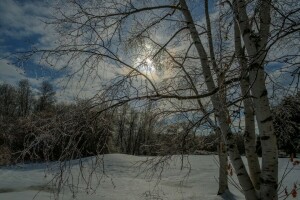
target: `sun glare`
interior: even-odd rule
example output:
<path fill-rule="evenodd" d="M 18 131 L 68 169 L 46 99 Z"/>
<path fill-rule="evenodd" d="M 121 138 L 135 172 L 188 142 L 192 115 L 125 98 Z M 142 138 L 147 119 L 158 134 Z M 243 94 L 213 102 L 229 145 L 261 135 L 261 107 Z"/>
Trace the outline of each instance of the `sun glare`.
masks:
<path fill-rule="evenodd" d="M 146 73 L 146 74 L 150 73 L 154 73 L 156 71 L 152 60 L 149 58 L 147 58 L 143 60 L 139 58 L 138 57 L 137 62 L 138 66 L 137 67 L 142 73 Z"/>

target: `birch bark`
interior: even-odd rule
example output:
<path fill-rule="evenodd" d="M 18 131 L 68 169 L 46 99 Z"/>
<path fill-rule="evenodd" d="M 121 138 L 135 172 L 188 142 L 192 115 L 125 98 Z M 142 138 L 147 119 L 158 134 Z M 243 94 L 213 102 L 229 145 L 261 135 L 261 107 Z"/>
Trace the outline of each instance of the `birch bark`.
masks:
<path fill-rule="evenodd" d="M 228 112 L 226 107 L 222 103 L 217 93 L 211 96 L 212 103 L 215 110 L 215 113 L 219 123 L 222 134 L 225 139 L 228 151 L 229 156 L 238 178 L 240 184 L 244 192 L 244 194 L 247 200 L 257 199 L 255 190 L 247 172 L 243 162 L 239 153 L 232 133 L 229 125 L 227 122 L 228 117 Z M 214 91 L 216 87 L 211 73 L 209 64 L 207 54 L 204 48 L 200 39 L 190 12 L 186 3 L 185 0 L 180 0 L 180 4 L 182 8 L 182 12 L 184 16 L 191 35 L 193 41 L 199 55 L 203 73 L 206 84 L 209 91 Z"/>
<path fill-rule="evenodd" d="M 261 172 L 258 157 L 256 151 L 256 144 L 255 125 L 254 116 L 253 103 L 250 97 L 250 93 L 249 74 L 247 70 L 247 59 L 245 56 L 244 51 L 242 47 L 241 42 L 240 32 L 236 21 L 234 25 L 235 41 L 235 53 L 239 63 L 241 70 L 241 79 L 240 83 L 242 96 L 244 97 L 243 103 L 244 103 L 245 126 L 244 135 L 244 142 L 245 150 L 249 168 L 250 177 L 254 186 L 256 190 L 260 190 L 260 176 Z"/>
<path fill-rule="evenodd" d="M 273 121 L 265 83 L 265 76 L 263 63 L 266 55 L 266 45 L 267 45 L 270 28 L 270 20 L 271 0 L 262 0 L 258 2 L 259 8 L 260 25 L 258 33 L 256 33 L 251 29 L 244 0 L 237 0 L 233 2 L 237 7 L 235 13 L 247 52 L 249 59 L 248 63 L 249 69 L 249 74 L 251 87 L 251 91 L 253 96 L 254 105 L 262 146 L 262 168 L 260 180 L 261 186 L 261 200 L 274 199 L 278 199 L 277 191 L 278 177 L 278 158 L 276 137 L 274 131 Z"/>

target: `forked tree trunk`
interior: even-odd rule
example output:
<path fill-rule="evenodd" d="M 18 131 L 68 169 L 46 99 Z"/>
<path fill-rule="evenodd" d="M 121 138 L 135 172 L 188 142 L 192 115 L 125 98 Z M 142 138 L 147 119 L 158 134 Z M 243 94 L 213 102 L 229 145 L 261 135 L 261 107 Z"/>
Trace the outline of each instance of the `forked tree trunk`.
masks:
<path fill-rule="evenodd" d="M 253 106 L 250 93 L 249 74 L 247 70 L 247 59 L 245 56 L 244 51 L 242 47 L 241 42 L 240 32 L 236 21 L 234 25 L 235 41 L 235 53 L 239 63 L 241 70 L 241 79 L 240 83 L 242 96 L 244 97 L 243 103 L 244 103 L 245 126 L 244 135 L 244 143 L 247 160 L 249 168 L 250 177 L 256 190 L 259 191 L 260 189 L 260 178 L 261 172 L 258 157 L 256 151 L 256 141 L 255 126 Z"/>
<path fill-rule="evenodd" d="M 258 69 L 254 66 L 259 66 L 260 69 L 261 65 L 255 64 L 251 64 L 250 67 L 254 67 L 254 69 L 250 71 L 250 81 L 253 85 L 251 90 L 254 97 L 254 102 L 255 108 L 258 127 L 260 131 L 260 135 L 262 150 L 262 171 L 260 179 L 261 181 L 261 196 L 263 200 L 272 199 L 276 200 L 277 199 L 278 165 L 278 160 L 277 145 L 276 136 L 274 130 L 273 121 L 267 95 L 267 91 L 265 85 L 265 81 L 264 70 Z"/>
<path fill-rule="evenodd" d="M 252 85 L 251 90 L 253 97 L 254 105 L 262 146 L 262 170 L 260 179 L 261 181 L 261 200 L 273 199 L 278 200 L 277 190 L 278 176 L 278 158 L 276 137 L 275 135 L 272 117 L 265 82 L 264 64 L 263 62 L 266 55 L 266 46 L 268 41 L 270 30 L 270 18 L 271 0 L 260 0 L 258 5 L 260 6 L 259 9 L 260 25 L 258 34 L 251 29 L 248 16 L 246 10 L 246 6 L 244 0 L 237 0 L 234 5 L 238 7 L 235 11 L 241 34 L 243 38 L 249 59 L 249 70 L 250 84 Z"/>
<path fill-rule="evenodd" d="M 213 106 L 216 112 L 215 113 L 219 123 L 223 137 L 225 138 L 228 150 L 229 157 L 237 175 L 240 184 L 243 190 L 245 196 L 247 200 L 255 200 L 257 199 L 255 190 L 239 153 L 232 133 L 230 127 L 228 123 L 228 110 L 226 106 L 222 104 L 218 95 L 214 93 L 211 97 Z M 200 58 L 201 63 L 206 85 L 209 91 L 212 92 L 216 89 L 213 78 L 211 73 L 209 64 L 207 54 L 203 46 L 199 37 L 198 31 L 196 30 L 195 25 L 190 12 L 186 4 L 185 0 L 180 0 L 181 8 L 182 6 L 182 11 L 184 16 L 192 38 Z"/>

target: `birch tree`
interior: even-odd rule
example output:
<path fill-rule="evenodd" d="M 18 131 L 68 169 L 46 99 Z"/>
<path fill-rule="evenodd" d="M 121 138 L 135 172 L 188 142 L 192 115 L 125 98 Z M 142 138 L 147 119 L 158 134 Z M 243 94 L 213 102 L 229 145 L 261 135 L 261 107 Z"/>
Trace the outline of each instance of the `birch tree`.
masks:
<path fill-rule="evenodd" d="M 247 69 L 247 58 L 244 53 L 244 49 L 242 47 L 240 34 L 237 23 L 234 23 L 235 46 L 236 56 L 238 58 L 238 62 L 240 66 L 241 75 L 241 79 L 240 83 L 241 91 L 242 96 L 246 99 L 243 100 L 244 106 L 245 122 L 244 139 L 244 143 L 249 169 L 251 179 L 256 190 L 260 190 L 260 180 L 259 180 L 261 172 L 257 154 L 256 151 L 256 142 L 254 110 L 253 109 L 253 103 L 250 97 L 251 95 L 250 91 L 251 87 L 249 81 L 249 77 Z"/>
<path fill-rule="evenodd" d="M 234 3 L 236 8 L 235 13 L 247 52 L 249 59 L 249 78 L 252 85 L 251 90 L 253 96 L 258 126 L 260 131 L 260 135 L 262 147 L 262 171 L 260 179 L 261 181 L 261 195 L 262 199 L 268 199 L 273 198 L 277 199 L 278 166 L 278 160 L 277 146 L 272 119 L 265 81 L 263 62 L 267 52 L 266 49 L 270 28 L 271 20 L 270 15 L 271 5 L 271 1 L 259 1 L 260 6 L 259 10 L 260 26 L 257 34 L 250 26 L 250 24 L 246 10 L 246 5 L 244 1 L 236 1 Z"/>
<path fill-rule="evenodd" d="M 293 32 L 299 29 L 299 18 L 292 13 L 299 11 L 299 4 L 292 1 L 279 3 L 274 1 L 269 0 L 267 1 L 257 1 L 252 5 L 254 9 L 254 13 L 250 13 L 247 7 L 252 4 L 244 1 L 232 1 L 234 15 L 236 23 L 236 49 L 238 52 L 240 64 L 245 77 L 244 83 L 241 83 L 242 91 L 248 88 L 248 93 L 253 96 L 254 109 L 261 139 L 262 149 L 262 163 L 260 179 L 261 199 L 277 199 L 278 166 L 277 155 L 278 157 L 275 133 L 266 84 L 265 68 L 266 64 L 266 58 L 273 44 L 280 42 L 280 40 L 289 35 L 293 35 Z M 246 54 L 242 54 L 239 36 L 243 39 Z M 259 172 L 256 166 L 251 166 L 253 172 Z M 286 3 L 288 10 L 282 9 L 282 3 Z M 247 101 L 244 101 L 246 112 L 251 113 L 251 110 L 246 108 Z M 250 88 L 246 82 L 247 78 L 249 73 L 249 78 Z M 285 22 L 286 19 L 294 21 L 290 24 Z M 253 123 L 251 119 L 246 117 L 249 123 Z M 281 17 L 276 19 L 277 11 Z M 276 29 L 279 25 L 283 28 Z M 250 137 L 250 145 L 253 144 Z M 277 21 L 272 20 L 272 16 Z M 278 35 L 283 36 L 279 39 Z M 284 51 L 282 54 L 286 54 Z M 251 159 L 257 159 L 253 157 Z"/>
<path fill-rule="evenodd" d="M 222 133 L 227 145 L 227 148 L 230 159 L 237 174 L 239 182 L 245 195 L 246 199 L 256 199 L 256 195 L 255 190 L 238 151 L 237 146 L 234 140 L 233 134 L 230 127 L 228 123 L 228 118 L 229 118 L 227 109 L 222 102 L 220 97 L 217 92 L 216 94 L 211 95 L 211 99 Z M 213 92 L 216 88 L 211 71 L 208 57 L 200 38 L 191 14 L 187 5 L 185 1 L 181 0 L 180 2 L 182 10 L 184 16 L 192 38 L 194 44 L 199 55 L 205 81 L 209 92 Z"/>

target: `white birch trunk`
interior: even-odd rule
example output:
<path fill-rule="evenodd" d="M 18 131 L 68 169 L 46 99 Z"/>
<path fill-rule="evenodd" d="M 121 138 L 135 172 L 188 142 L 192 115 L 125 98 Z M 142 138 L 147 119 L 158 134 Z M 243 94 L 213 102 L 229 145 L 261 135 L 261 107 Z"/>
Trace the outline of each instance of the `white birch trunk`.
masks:
<path fill-rule="evenodd" d="M 256 144 L 255 125 L 254 116 L 253 105 L 252 101 L 250 97 L 250 90 L 249 77 L 247 69 L 247 60 L 245 56 L 244 51 L 241 45 L 241 41 L 240 32 L 238 28 L 236 21 L 234 25 L 235 41 L 235 48 L 236 56 L 238 59 L 241 70 L 241 79 L 240 83 L 242 96 L 244 97 L 243 103 L 244 103 L 245 126 L 244 135 L 244 143 L 247 160 L 249 168 L 250 177 L 255 188 L 258 192 L 260 189 L 260 178 L 261 172 L 258 157 L 256 151 Z"/>
<path fill-rule="evenodd" d="M 265 76 L 263 64 L 264 58 L 266 55 L 266 46 L 268 38 L 270 25 L 270 17 L 271 1 L 269 0 L 259 1 L 260 11 L 260 26 L 259 33 L 255 34 L 249 24 L 249 20 L 247 15 L 245 2 L 242 0 L 237 1 L 236 17 L 238 21 L 241 34 L 242 34 L 245 45 L 249 58 L 249 70 L 250 84 L 252 85 L 251 90 L 253 97 L 254 105 L 258 126 L 260 133 L 262 148 L 262 168 L 260 181 L 261 185 L 261 200 L 273 199 L 276 200 L 278 199 L 277 191 L 278 177 L 278 158 L 276 138 L 274 131 L 273 121 L 265 83 Z"/>
<path fill-rule="evenodd" d="M 248 99 L 244 99 L 245 115 L 245 122 L 244 139 L 245 151 L 248 163 L 250 175 L 250 177 L 256 190 L 260 190 L 260 178 L 261 172 L 258 157 L 256 151 L 256 139 L 255 130 L 254 113 L 253 111 L 251 99 L 249 99 L 250 98 L 246 96 L 244 97 Z M 241 89 L 243 97 L 244 95 L 248 90 L 249 86 L 249 85 L 246 80 L 241 80 Z"/>
<path fill-rule="evenodd" d="M 247 200 L 255 200 L 257 199 L 255 190 L 247 172 L 243 162 L 239 153 L 232 133 L 229 124 L 227 123 L 228 115 L 227 109 L 226 105 L 222 105 L 218 95 L 214 94 L 211 98 L 214 108 L 216 112 L 215 113 L 219 122 L 222 134 L 226 141 L 229 156 L 238 178 L 240 184 L 243 190 L 245 196 Z M 205 80 L 207 87 L 210 92 L 214 91 L 216 87 L 215 86 L 208 61 L 208 57 L 199 37 L 199 35 L 196 29 L 190 12 L 186 4 L 185 0 L 180 0 L 181 8 L 182 6 L 182 11 L 184 16 L 192 38 L 196 48 L 199 55 Z"/>
<path fill-rule="evenodd" d="M 277 145 L 276 136 L 274 130 L 273 121 L 267 95 L 267 91 L 265 85 L 265 81 L 264 70 L 260 68 L 262 64 L 254 63 L 249 66 L 252 68 L 250 72 L 250 81 L 253 85 L 251 89 L 252 93 L 254 97 L 254 104 L 255 108 L 258 127 L 260 131 L 260 135 L 262 150 L 262 162 L 261 185 L 261 194 L 262 199 L 277 199 L 278 166 L 278 160 Z"/>

